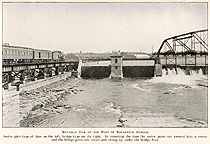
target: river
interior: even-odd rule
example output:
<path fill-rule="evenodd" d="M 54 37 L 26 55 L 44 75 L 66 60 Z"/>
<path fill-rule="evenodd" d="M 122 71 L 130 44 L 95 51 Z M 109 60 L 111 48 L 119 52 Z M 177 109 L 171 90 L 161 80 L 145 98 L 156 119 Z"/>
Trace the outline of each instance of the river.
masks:
<path fill-rule="evenodd" d="M 40 122 L 27 124 L 30 127 L 53 127 L 92 128 L 94 127 L 99 128 L 134 127 L 207 127 L 207 107 L 208 109 L 207 101 L 208 97 L 207 96 L 207 77 L 203 75 L 201 70 L 197 72 L 191 70 L 191 75 L 185 75 L 184 71 L 178 68 L 178 74 L 173 70 L 168 69 L 168 73 L 163 69 L 163 77 L 145 78 L 124 78 L 120 80 L 108 78 L 100 79 L 90 79 L 76 78 L 63 81 L 53 85 L 53 88 L 62 89 L 66 89 L 66 96 L 65 100 L 60 100 L 60 103 L 71 106 L 71 109 L 63 111 L 63 109 L 59 112 L 51 114 L 45 113 L 43 114 L 49 115 Z M 68 87 L 76 87 L 76 93 L 68 93 Z M 48 85 L 48 89 L 52 89 L 52 87 Z M 52 111 L 52 106 L 48 106 Z M 42 90 L 45 89 L 47 88 L 43 86 Z M 22 122 L 27 123 L 26 119 Z M 55 109 L 58 110 L 59 106 Z M 58 105 L 58 102 L 54 104 Z"/>

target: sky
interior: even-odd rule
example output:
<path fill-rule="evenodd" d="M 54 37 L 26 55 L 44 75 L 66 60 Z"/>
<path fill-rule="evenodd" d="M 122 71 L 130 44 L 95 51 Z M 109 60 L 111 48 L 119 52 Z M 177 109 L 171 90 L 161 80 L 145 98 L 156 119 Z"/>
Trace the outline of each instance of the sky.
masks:
<path fill-rule="evenodd" d="M 22 46 L 41 49 L 54 50 L 60 50 L 66 53 L 77 52 L 109 52 L 116 51 L 147 52 L 151 52 L 153 46 L 153 51 L 158 51 L 159 48 L 163 40 L 169 37 L 197 30 L 207 29 L 207 3 L 3 3 L 3 42 L 12 45 Z"/>

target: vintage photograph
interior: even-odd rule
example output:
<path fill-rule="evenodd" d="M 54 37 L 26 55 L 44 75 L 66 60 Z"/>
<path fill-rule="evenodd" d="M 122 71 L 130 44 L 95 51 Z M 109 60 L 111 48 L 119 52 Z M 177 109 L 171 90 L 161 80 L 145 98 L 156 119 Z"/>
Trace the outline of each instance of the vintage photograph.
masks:
<path fill-rule="evenodd" d="M 131 128 L 208 128 L 208 14 L 207 9 L 208 3 L 202 2 L 186 2 L 182 3 L 162 2 L 87 2 L 32 2 L 28 3 L 20 2 L 2 2 L 2 9 L 2 128 Z"/>

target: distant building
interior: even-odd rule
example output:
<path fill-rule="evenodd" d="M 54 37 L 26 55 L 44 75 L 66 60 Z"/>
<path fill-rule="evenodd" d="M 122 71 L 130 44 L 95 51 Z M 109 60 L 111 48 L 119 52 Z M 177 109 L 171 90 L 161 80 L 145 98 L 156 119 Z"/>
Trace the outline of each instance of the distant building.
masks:
<path fill-rule="evenodd" d="M 139 53 L 141 54 L 135 54 L 133 55 L 137 58 L 150 58 L 149 54 Z"/>

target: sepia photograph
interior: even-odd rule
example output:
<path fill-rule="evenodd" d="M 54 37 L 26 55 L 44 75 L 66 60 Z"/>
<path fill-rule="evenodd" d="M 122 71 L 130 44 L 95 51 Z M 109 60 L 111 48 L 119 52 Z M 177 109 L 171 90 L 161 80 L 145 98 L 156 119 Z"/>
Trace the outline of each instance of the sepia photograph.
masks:
<path fill-rule="evenodd" d="M 208 13 L 207 2 L 132 2 L 2 2 L 2 128 L 9 128 L 115 128 L 119 129 L 140 128 L 208 128 Z"/>

